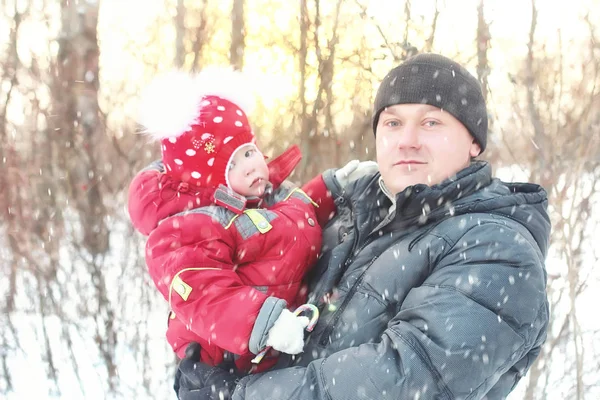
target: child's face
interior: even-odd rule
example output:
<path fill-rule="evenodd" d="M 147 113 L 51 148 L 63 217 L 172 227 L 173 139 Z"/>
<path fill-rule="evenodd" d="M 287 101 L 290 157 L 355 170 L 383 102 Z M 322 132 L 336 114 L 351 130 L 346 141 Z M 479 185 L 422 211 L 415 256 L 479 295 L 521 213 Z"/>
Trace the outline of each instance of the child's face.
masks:
<path fill-rule="evenodd" d="M 235 152 L 229 165 L 228 178 L 230 187 L 233 191 L 246 197 L 261 197 L 264 193 L 269 180 L 269 170 L 262 153 L 252 144 L 248 144 L 241 147 Z"/>

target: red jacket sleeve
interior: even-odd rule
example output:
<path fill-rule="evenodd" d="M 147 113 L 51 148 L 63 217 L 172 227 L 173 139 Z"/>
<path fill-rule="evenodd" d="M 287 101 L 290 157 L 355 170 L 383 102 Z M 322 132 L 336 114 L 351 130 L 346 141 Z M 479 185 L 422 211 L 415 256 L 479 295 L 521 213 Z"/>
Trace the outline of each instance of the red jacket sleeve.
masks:
<path fill-rule="evenodd" d="M 185 215 L 169 218 L 150 234 L 147 244 L 147 262 L 150 273 L 156 285 L 180 320 L 188 326 L 190 330 L 211 343 L 236 354 L 248 353 L 248 344 L 254 323 L 267 296 L 242 282 L 233 265 L 234 253 L 235 230 L 227 230 L 219 223 L 206 214 L 193 212 Z"/>
<path fill-rule="evenodd" d="M 323 179 L 322 174 L 319 174 L 303 186 L 302 190 L 319 206 L 315 208 L 317 219 L 321 227 L 324 227 L 331 218 L 335 215 L 336 207 L 331 193 L 327 188 Z"/>
<path fill-rule="evenodd" d="M 157 227 L 160 221 L 170 216 L 189 209 L 211 204 L 213 192 L 208 190 L 190 191 L 188 187 L 181 183 L 172 181 L 169 177 L 164 174 L 162 162 L 155 162 L 135 176 L 130 184 L 128 192 L 128 211 L 133 225 L 141 234 L 148 236 L 153 229 Z"/>

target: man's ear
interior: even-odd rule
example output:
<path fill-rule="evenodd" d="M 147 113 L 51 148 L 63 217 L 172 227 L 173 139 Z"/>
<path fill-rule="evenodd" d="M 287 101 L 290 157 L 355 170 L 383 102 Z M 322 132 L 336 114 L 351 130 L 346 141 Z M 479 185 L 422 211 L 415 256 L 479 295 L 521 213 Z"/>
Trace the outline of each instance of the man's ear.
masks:
<path fill-rule="evenodd" d="M 481 148 L 479 144 L 477 143 L 475 139 L 473 139 L 470 148 L 470 154 L 471 158 L 477 157 L 481 152 Z"/>

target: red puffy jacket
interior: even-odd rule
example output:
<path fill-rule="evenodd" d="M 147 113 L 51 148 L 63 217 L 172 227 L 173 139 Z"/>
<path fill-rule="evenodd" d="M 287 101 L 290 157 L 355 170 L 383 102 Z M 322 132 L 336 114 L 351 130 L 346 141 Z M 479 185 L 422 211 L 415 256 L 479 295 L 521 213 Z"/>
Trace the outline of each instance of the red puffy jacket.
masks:
<path fill-rule="evenodd" d="M 210 205 L 215 191 L 204 189 L 200 192 L 193 192 L 184 184 L 171 181 L 163 172 L 161 163 L 157 163 L 138 174 L 131 183 L 129 193 L 129 211 L 133 224 L 141 233 L 149 235 L 146 247 L 146 262 L 153 281 L 172 309 L 167 335 L 167 339 L 176 353 L 183 358 L 187 344 L 193 341 L 199 342 L 202 348 L 202 360 L 213 365 L 223 362 L 224 350 L 239 355 L 236 359 L 237 368 L 248 370 L 253 356 L 264 348 L 267 334 L 284 307 L 292 309 L 306 301 L 302 283 L 303 276 L 316 260 L 321 246 L 321 229 L 335 209 L 321 176 L 317 176 L 300 190 L 284 180 L 299 160 L 297 148 L 293 148 L 269 163 L 273 192 L 264 198 L 260 208 L 248 209 L 240 215 L 222 206 Z M 260 371 L 271 365 L 274 361 L 268 357 L 261 363 Z"/>

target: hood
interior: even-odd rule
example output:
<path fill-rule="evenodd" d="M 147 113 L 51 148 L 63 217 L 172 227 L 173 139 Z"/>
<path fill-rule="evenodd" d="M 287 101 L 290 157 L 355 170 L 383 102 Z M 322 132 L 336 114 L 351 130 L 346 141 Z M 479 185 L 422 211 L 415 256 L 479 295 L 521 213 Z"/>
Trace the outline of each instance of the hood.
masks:
<path fill-rule="evenodd" d="M 194 188 L 184 182 L 176 181 L 164 173 L 164 166 L 161 160 L 154 162 L 137 174 L 133 179 L 129 187 L 128 196 L 128 210 L 132 224 L 136 230 L 146 236 L 164 219 L 185 211 L 214 204 L 215 188 Z M 271 183 L 275 189 L 289 176 L 302 157 L 299 148 L 294 145 L 289 148 L 279 156 L 268 163 Z"/>
<path fill-rule="evenodd" d="M 548 204 L 547 193 L 540 185 L 528 183 L 509 183 L 503 182 L 498 179 L 493 179 L 490 184 L 470 199 L 465 199 L 464 204 L 458 200 L 455 205 L 457 214 L 468 212 L 486 212 L 501 215 L 516 221 L 528 229 L 541 251 L 544 257 L 546 257 L 549 245 L 551 226 L 549 215 L 547 211 Z"/>
<path fill-rule="evenodd" d="M 405 229 L 416 224 L 432 223 L 436 224 L 449 216 L 470 213 L 493 213 L 515 220 L 528 229 L 545 257 L 549 246 L 549 238 L 551 225 L 547 209 L 548 202 L 546 191 L 539 185 L 528 183 L 506 183 L 492 177 L 492 168 L 486 161 L 473 161 L 471 165 L 437 185 L 429 186 L 422 184 L 411 186 L 396 195 L 395 217 L 387 229 Z M 359 202 L 354 206 L 363 206 L 362 212 L 369 214 L 375 212 L 383 202 L 392 203 L 379 188 L 378 182 L 380 173 L 356 182 L 358 186 L 364 186 L 365 190 L 378 189 L 377 200 L 366 204 Z"/>

